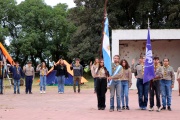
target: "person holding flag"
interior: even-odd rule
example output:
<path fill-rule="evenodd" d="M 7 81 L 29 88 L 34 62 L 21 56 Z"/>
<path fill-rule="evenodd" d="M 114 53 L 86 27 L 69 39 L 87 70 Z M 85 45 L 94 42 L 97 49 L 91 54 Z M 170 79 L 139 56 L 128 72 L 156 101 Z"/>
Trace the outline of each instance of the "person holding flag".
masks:
<path fill-rule="evenodd" d="M 154 102 L 154 93 L 156 96 L 156 103 L 157 103 L 156 105 L 158 109 L 157 108 L 157 112 L 160 112 L 161 108 L 159 107 L 161 107 L 160 96 L 160 81 L 162 77 L 162 70 L 161 66 L 159 62 L 159 57 L 154 57 L 154 67 L 155 77 L 154 79 L 150 81 L 150 88 L 149 86 L 150 90 L 149 88 L 150 98 L 150 106 L 149 111 L 153 111 L 154 109 L 153 110 Z"/>
<path fill-rule="evenodd" d="M 138 92 L 138 96 L 139 106 L 141 110 L 146 110 L 147 108 L 148 98 L 149 82 L 151 80 L 155 78 L 154 67 L 152 52 L 152 50 L 150 38 L 150 32 L 148 28 L 148 33 L 146 45 L 146 57 L 142 57 L 143 61 L 144 62 L 139 65 L 138 65 L 135 67 L 132 67 L 132 71 L 135 72 L 137 71 L 137 82 Z M 132 61 L 133 66 L 134 66 L 134 64 Z"/>
<path fill-rule="evenodd" d="M 121 81 L 117 75 L 119 76 L 119 74 L 122 74 L 120 72 L 122 68 L 122 66 L 120 64 L 120 56 L 118 55 L 116 55 L 113 57 L 114 63 L 112 63 L 112 67 L 113 75 L 110 77 L 108 77 L 108 81 L 109 79 L 111 83 L 110 84 L 110 108 L 109 112 L 113 112 L 114 110 L 114 98 L 116 92 L 117 109 L 118 112 L 121 112 L 121 104 L 120 106 L 121 100 Z"/>
<path fill-rule="evenodd" d="M 169 64 L 169 60 L 168 58 L 164 58 L 163 61 L 162 71 L 163 75 L 161 82 L 161 86 L 162 102 L 163 108 L 162 106 L 161 110 L 166 110 L 166 105 L 168 106 L 167 108 L 170 112 L 171 110 L 171 106 L 172 92 L 172 88 L 174 88 L 175 76 L 173 66 L 172 68 Z"/>

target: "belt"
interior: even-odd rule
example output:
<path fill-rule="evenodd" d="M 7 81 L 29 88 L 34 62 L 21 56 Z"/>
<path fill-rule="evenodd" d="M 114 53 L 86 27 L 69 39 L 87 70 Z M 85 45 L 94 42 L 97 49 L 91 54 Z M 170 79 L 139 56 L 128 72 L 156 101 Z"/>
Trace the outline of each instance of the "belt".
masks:
<path fill-rule="evenodd" d="M 98 77 L 95 79 L 108 79 L 105 77 Z"/>

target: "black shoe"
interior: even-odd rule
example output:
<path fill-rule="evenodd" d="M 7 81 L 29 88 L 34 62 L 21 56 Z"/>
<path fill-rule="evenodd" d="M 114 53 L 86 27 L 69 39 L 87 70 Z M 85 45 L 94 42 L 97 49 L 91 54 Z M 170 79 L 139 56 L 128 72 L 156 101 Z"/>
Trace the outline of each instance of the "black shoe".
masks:
<path fill-rule="evenodd" d="M 130 110 L 129 106 L 126 106 L 126 109 L 129 110 Z"/>
<path fill-rule="evenodd" d="M 168 110 L 171 111 L 172 111 L 171 107 L 169 106 L 168 105 Z"/>
<path fill-rule="evenodd" d="M 98 107 L 98 110 L 101 110 L 101 107 Z"/>
<path fill-rule="evenodd" d="M 20 92 L 17 92 L 17 94 L 20 94 Z"/>
<path fill-rule="evenodd" d="M 29 92 L 29 94 L 34 94 L 31 92 Z"/>
<path fill-rule="evenodd" d="M 101 110 L 105 110 L 105 107 L 102 107 Z"/>
<path fill-rule="evenodd" d="M 126 109 L 124 105 L 122 108 L 122 110 L 125 110 Z"/>
<path fill-rule="evenodd" d="M 166 110 L 166 107 L 164 106 L 160 109 L 162 110 Z"/>
<path fill-rule="evenodd" d="M 13 93 L 16 94 L 16 92 Z"/>
<path fill-rule="evenodd" d="M 28 92 L 25 93 L 28 94 Z"/>

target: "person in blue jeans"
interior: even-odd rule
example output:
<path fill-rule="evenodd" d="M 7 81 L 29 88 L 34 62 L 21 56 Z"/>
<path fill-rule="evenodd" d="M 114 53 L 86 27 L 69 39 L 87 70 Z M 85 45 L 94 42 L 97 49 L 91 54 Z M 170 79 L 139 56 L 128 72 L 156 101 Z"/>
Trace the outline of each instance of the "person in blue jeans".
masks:
<path fill-rule="evenodd" d="M 136 75 L 137 81 L 138 94 L 138 98 L 139 108 L 142 110 L 146 110 L 147 108 L 148 98 L 149 86 L 149 82 L 143 83 L 144 67 L 145 57 L 140 57 L 142 60 L 143 61 L 140 65 L 134 66 L 134 61 L 132 61 L 132 64 L 131 69 L 133 73 L 136 72 L 137 72 L 137 77 Z"/>
<path fill-rule="evenodd" d="M 114 110 L 114 97 L 116 92 L 117 111 L 120 112 L 121 112 L 121 104 L 120 106 L 121 100 L 121 93 L 120 95 L 121 91 L 121 82 L 117 77 L 113 77 L 118 74 L 119 74 L 119 73 L 122 68 L 122 66 L 118 63 L 120 63 L 120 59 L 119 55 L 115 55 L 113 58 L 114 62 L 112 65 L 113 76 L 107 78 L 112 81 L 110 87 L 109 85 L 110 91 L 110 108 L 109 112 L 113 112 Z M 116 71 L 116 75 L 115 73 Z"/>
<path fill-rule="evenodd" d="M 58 84 L 58 92 L 59 94 L 63 94 L 64 93 L 64 89 L 65 79 L 69 78 L 68 77 L 68 74 L 66 65 L 65 65 L 63 60 L 61 57 L 58 62 L 55 64 L 54 65 L 54 70 L 58 71 L 56 72 L 56 76 Z"/>
<path fill-rule="evenodd" d="M 127 60 L 123 59 L 122 59 L 120 63 L 120 64 L 123 68 L 121 71 L 122 75 L 120 76 L 121 84 L 121 96 L 122 106 L 122 110 L 126 110 L 124 109 L 130 110 L 129 105 L 129 88 L 131 87 L 132 83 L 132 73 L 128 63 Z M 125 99 L 125 103 L 124 101 Z"/>
<path fill-rule="evenodd" d="M 45 62 L 43 62 L 37 66 L 36 71 L 40 71 L 40 91 L 41 95 L 43 92 L 45 95 L 46 91 L 46 77 L 48 72 L 48 68 L 46 66 Z"/>
<path fill-rule="evenodd" d="M 17 62 L 15 62 L 15 65 L 11 66 L 9 69 L 10 72 L 12 72 L 14 81 L 14 94 L 17 94 L 15 93 L 20 94 L 20 79 L 23 78 L 24 78 L 24 74 L 23 71 L 19 65 L 19 63 Z M 16 90 L 17 87 L 17 92 Z"/>
<path fill-rule="evenodd" d="M 167 107 L 167 108 L 170 112 L 172 110 L 171 107 L 172 92 L 172 88 L 174 88 L 175 76 L 173 66 L 172 68 L 169 64 L 169 60 L 168 58 L 164 58 L 163 61 L 162 72 L 163 76 L 161 82 L 161 92 L 162 102 L 163 108 L 162 106 L 161 110 L 166 110 L 166 105 Z"/>

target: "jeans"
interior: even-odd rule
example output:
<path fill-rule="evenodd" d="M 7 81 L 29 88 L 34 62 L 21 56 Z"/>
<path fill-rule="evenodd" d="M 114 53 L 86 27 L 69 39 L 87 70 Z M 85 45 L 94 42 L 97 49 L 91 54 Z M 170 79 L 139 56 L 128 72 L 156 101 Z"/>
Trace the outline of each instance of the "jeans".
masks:
<path fill-rule="evenodd" d="M 156 102 L 157 104 L 156 105 L 159 109 L 161 107 L 160 96 L 160 80 L 156 80 L 154 81 L 150 81 L 149 94 L 150 92 L 150 107 L 152 108 L 154 105 L 154 92 L 156 96 Z"/>
<path fill-rule="evenodd" d="M 14 91 L 16 94 L 16 88 L 17 86 L 17 91 L 19 94 L 20 90 L 20 79 L 14 79 Z"/>
<path fill-rule="evenodd" d="M 149 86 L 149 82 L 147 82 L 143 84 L 143 79 L 139 79 L 138 77 L 137 81 L 138 93 L 138 97 L 139 107 L 142 108 L 146 108 L 147 107 L 148 99 L 148 94 Z"/>
<path fill-rule="evenodd" d="M 57 76 L 58 88 L 58 92 L 63 92 L 64 94 L 64 88 L 65 80 L 65 76 L 63 75 L 61 76 Z"/>
<path fill-rule="evenodd" d="M 0 79 L 0 93 L 3 93 L 3 79 Z"/>
<path fill-rule="evenodd" d="M 129 98 L 128 94 L 129 96 L 129 84 L 128 80 L 122 80 L 121 83 L 121 94 L 122 106 L 125 106 L 124 99 L 126 102 L 126 106 L 128 106 Z"/>
<path fill-rule="evenodd" d="M 40 75 L 40 91 L 43 91 L 41 90 L 46 91 L 46 76 L 44 76 Z"/>
<path fill-rule="evenodd" d="M 26 88 L 25 92 L 28 93 L 28 92 L 31 93 L 32 91 L 32 86 L 33 80 L 32 81 L 33 77 L 33 76 L 26 76 L 25 80 L 26 79 L 25 85 L 26 83 Z"/>
<path fill-rule="evenodd" d="M 165 108 L 166 104 L 167 106 L 171 106 L 172 92 L 172 87 L 171 89 L 172 81 L 170 80 L 166 80 L 162 79 L 161 82 L 161 88 L 162 100 L 162 104 Z M 167 99 L 167 104 L 166 102 Z"/>
<path fill-rule="evenodd" d="M 121 95 L 120 97 L 121 90 L 121 81 L 119 80 L 114 81 L 116 80 L 112 80 L 112 82 L 110 86 L 110 109 L 114 109 L 114 102 L 115 90 L 116 92 L 116 97 L 117 101 L 116 99 L 117 103 L 117 109 L 120 109 L 121 107 L 120 102 L 121 104 Z"/>
<path fill-rule="evenodd" d="M 105 108 L 106 107 L 105 102 L 105 94 L 107 91 L 107 79 L 105 78 L 97 78 L 97 96 L 98 104 L 98 108 Z"/>
<path fill-rule="evenodd" d="M 97 78 L 94 78 L 94 92 L 96 92 L 96 83 L 97 85 L 96 81 L 97 83 Z"/>

